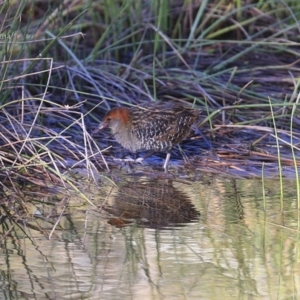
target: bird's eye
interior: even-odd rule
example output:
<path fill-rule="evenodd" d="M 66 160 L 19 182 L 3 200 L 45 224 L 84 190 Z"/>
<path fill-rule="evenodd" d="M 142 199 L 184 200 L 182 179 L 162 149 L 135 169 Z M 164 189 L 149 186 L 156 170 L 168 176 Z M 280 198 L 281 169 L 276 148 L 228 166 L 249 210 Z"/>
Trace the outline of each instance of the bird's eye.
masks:
<path fill-rule="evenodd" d="M 111 117 L 107 117 L 107 121 L 111 121 L 112 118 Z"/>

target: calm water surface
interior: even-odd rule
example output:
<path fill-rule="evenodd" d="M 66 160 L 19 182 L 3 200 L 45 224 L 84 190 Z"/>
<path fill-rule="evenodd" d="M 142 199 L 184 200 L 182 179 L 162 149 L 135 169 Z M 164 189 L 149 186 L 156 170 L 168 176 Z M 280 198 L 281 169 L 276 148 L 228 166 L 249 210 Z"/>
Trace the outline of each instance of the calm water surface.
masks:
<path fill-rule="evenodd" d="M 1 258 L 1 282 L 0 299 L 170 299 L 300 299 L 299 213 L 297 207 L 296 183 L 292 181 L 285 182 L 283 212 L 281 208 L 279 180 L 275 179 L 265 181 L 265 203 L 263 197 L 261 180 L 212 178 L 207 178 L 200 181 L 153 179 L 137 176 L 114 177 L 117 185 L 105 178 L 100 185 L 86 188 L 93 196 L 91 200 L 99 207 L 92 208 L 77 198 L 68 199 L 71 208 L 66 210 L 64 201 L 51 205 L 44 198 L 40 204 L 28 202 L 28 212 L 52 216 L 50 220 L 40 220 L 38 224 L 48 234 L 56 226 L 49 240 L 39 230 L 35 221 L 24 226 L 26 222 L 13 223 L 8 220 L 2 220 Z"/>

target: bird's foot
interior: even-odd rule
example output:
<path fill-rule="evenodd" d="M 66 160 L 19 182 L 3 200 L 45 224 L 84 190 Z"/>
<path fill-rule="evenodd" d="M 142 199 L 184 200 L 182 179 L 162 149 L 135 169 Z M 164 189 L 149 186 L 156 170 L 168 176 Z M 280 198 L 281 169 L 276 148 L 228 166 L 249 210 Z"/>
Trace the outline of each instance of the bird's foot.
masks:
<path fill-rule="evenodd" d="M 116 158 L 112 159 L 115 161 L 126 162 L 135 162 L 135 159 L 128 157 L 126 158 Z"/>
<path fill-rule="evenodd" d="M 141 157 L 137 159 L 134 159 L 130 157 L 127 157 L 123 159 L 118 158 L 114 158 L 114 161 L 127 162 L 131 162 L 143 164 L 142 162 L 144 159 L 145 158 L 141 158 Z"/>
<path fill-rule="evenodd" d="M 134 160 L 136 163 L 144 164 L 143 163 L 144 158 L 142 157 L 140 157 Z"/>

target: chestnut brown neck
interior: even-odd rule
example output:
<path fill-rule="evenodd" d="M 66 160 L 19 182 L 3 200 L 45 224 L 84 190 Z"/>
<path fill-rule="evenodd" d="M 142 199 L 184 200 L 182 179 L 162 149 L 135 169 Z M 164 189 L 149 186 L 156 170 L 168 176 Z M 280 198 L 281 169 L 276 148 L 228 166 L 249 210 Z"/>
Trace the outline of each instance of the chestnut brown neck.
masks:
<path fill-rule="evenodd" d="M 129 112 L 128 108 L 120 107 L 115 107 L 117 108 L 113 108 L 109 113 L 109 116 L 120 120 L 120 121 L 123 125 L 127 125 L 129 120 Z"/>

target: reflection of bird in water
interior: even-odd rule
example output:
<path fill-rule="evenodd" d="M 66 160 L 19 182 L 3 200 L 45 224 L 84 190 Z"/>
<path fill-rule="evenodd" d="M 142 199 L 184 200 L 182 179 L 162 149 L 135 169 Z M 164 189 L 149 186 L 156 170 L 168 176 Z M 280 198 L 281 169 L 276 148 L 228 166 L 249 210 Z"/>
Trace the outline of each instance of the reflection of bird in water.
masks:
<path fill-rule="evenodd" d="M 166 151 L 167 155 L 165 160 L 164 167 L 165 171 L 167 171 L 171 153 L 173 147 L 187 137 L 192 127 L 198 119 L 200 111 L 182 106 L 178 104 L 169 102 L 165 103 L 160 102 L 152 104 L 148 103 L 138 107 L 119 107 L 111 109 L 105 116 L 102 123 L 96 131 L 105 128 L 111 128 L 113 134 L 117 141 L 125 148 L 133 152 L 140 150 L 150 150 L 151 152 L 160 151 Z"/>
<path fill-rule="evenodd" d="M 187 223 L 193 222 L 199 219 L 200 213 L 197 211 L 187 195 L 183 192 L 174 187 L 171 180 L 150 180 L 127 182 L 124 184 L 119 186 L 119 189 L 116 194 L 112 193 L 112 200 L 102 206 L 104 210 L 114 215 L 118 219 L 111 219 L 110 223 L 116 226 L 124 226 L 129 223 L 135 222 L 139 226 L 153 228 L 162 228 L 178 226 L 182 226 Z"/>

